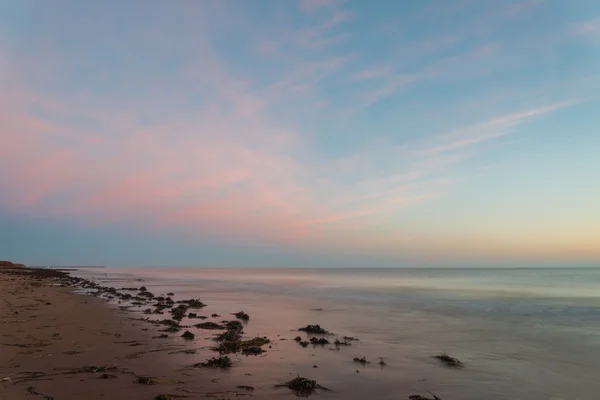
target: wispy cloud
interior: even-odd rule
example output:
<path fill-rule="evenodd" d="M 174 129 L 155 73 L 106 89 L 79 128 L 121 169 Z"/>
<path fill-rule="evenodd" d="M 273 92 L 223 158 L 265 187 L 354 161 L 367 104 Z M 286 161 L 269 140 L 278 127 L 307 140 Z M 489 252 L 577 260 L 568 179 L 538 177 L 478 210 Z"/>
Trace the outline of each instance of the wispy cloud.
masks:
<path fill-rule="evenodd" d="M 588 36 L 592 36 L 600 38 L 600 16 L 596 17 L 596 18 L 586 21 L 577 22 L 572 25 L 572 32 L 577 35 Z"/>
<path fill-rule="evenodd" d="M 331 9 L 337 7 L 344 0 L 300 0 L 299 2 L 301 10 L 307 13 L 312 13 L 318 10 L 323 9 Z"/>
<path fill-rule="evenodd" d="M 307 27 L 300 30 L 294 35 L 297 43 L 301 46 L 314 48 L 334 44 L 345 38 L 349 34 L 345 33 L 331 33 L 332 30 L 342 24 L 349 22 L 353 20 L 352 14 L 344 10 L 338 10 L 331 17 L 317 25 Z"/>
<path fill-rule="evenodd" d="M 504 136 L 510 133 L 512 129 L 531 120 L 536 117 L 579 103 L 580 99 L 571 100 L 560 102 L 497 117 L 484 122 L 456 130 L 436 137 L 434 141 L 439 143 L 429 147 L 421 152 L 425 155 L 431 155 L 458 150 Z"/>

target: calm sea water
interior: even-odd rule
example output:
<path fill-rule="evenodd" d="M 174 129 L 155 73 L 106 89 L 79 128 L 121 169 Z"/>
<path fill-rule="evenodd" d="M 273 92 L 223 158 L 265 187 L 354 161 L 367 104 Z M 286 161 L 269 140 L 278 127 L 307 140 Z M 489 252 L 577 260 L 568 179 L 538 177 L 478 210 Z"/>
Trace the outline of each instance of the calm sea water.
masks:
<path fill-rule="evenodd" d="M 103 269 L 78 271 L 79 275 L 108 281 L 115 286 L 127 286 L 138 278 L 154 293 L 174 292 L 180 297 L 198 297 L 224 311 L 247 310 L 252 317 L 249 331 L 290 336 L 290 330 L 311 323 L 319 323 L 334 332 L 361 338 L 360 344 L 342 352 L 321 352 L 308 359 L 295 346 L 271 364 L 258 364 L 270 378 L 284 367 L 313 363 L 317 359 L 329 368 L 319 376 L 330 386 L 342 390 L 344 399 L 363 398 L 400 399 L 411 393 L 430 390 L 445 400 L 459 399 L 588 400 L 600 398 L 600 269 L 591 268 L 537 269 L 165 269 Z M 364 369 L 359 379 L 350 357 L 364 355 L 377 362 L 377 357 L 384 357 L 388 365 L 385 369 Z M 445 369 L 430 357 L 444 351 L 464 361 L 467 367 L 460 370 Z M 302 371 L 302 367 L 295 367 L 294 372 Z"/>

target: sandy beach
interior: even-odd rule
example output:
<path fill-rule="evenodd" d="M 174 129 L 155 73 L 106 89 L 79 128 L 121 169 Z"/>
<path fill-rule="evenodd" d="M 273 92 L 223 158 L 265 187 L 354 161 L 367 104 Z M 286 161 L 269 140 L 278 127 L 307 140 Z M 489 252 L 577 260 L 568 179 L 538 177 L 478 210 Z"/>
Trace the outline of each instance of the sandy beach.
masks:
<path fill-rule="evenodd" d="M 394 371 L 384 376 L 383 366 L 372 354 L 368 364 L 352 361 L 352 353 L 343 354 L 347 361 L 340 365 L 339 350 L 359 345 L 353 339 L 318 331 L 278 330 L 266 323 L 261 326 L 249 322 L 244 314 L 221 311 L 217 313 L 204 312 L 204 304 L 196 299 L 172 300 L 170 295 L 178 299 L 175 293 L 154 294 L 141 285 L 116 289 L 57 270 L 17 268 L 0 270 L 0 317 L 0 398 L 11 400 L 43 398 L 47 400 L 94 399 L 161 399 L 191 398 L 232 399 L 246 397 L 265 399 L 281 399 L 312 395 L 330 398 L 361 398 L 375 387 L 364 383 L 379 379 L 380 398 L 398 398 L 397 393 L 389 384 L 394 378 Z M 299 376 L 319 380 L 314 389 L 296 391 L 283 385 Z M 291 327 L 294 323 L 274 310 L 272 323 Z M 355 378 L 360 372 L 363 383 Z M 232 365 L 220 365 L 225 360 Z"/>
<path fill-rule="evenodd" d="M 227 389 L 213 376 L 203 376 L 201 369 L 184 370 L 186 353 L 180 353 L 185 357 L 177 357 L 178 351 L 191 350 L 190 343 L 176 334 L 169 334 L 170 338 L 160 338 L 159 328 L 142 321 L 135 321 L 128 312 L 115 307 L 107 307 L 106 301 L 93 296 L 83 296 L 75 293 L 72 287 L 64 287 L 64 274 L 50 270 L 2 269 L 0 273 L 0 319 L 0 398 L 4 400 L 33 399 L 37 398 L 62 400 L 79 399 L 154 399 L 163 394 L 171 396 L 163 398 L 235 398 L 248 394 L 249 388 L 241 389 L 234 387 Z"/>

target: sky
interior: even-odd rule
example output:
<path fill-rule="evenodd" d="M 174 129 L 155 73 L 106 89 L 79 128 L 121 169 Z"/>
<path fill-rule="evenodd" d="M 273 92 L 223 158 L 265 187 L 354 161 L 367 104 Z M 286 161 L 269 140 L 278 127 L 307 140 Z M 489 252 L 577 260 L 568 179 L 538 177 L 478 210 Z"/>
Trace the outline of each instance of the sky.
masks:
<path fill-rule="evenodd" d="M 337 266 L 390 267 L 439 266 L 600 265 L 600 3 L 594 0 L 448 1 L 277 0 L 233 1 L 74 0 L 68 1 L 0 0 L 0 258 L 36 265 L 324 267 Z"/>

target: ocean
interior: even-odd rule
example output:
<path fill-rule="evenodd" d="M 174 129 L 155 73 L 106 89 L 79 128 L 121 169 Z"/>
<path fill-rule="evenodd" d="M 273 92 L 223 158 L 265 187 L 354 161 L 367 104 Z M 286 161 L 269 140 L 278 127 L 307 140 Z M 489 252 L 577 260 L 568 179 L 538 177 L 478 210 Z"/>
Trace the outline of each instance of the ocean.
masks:
<path fill-rule="evenodd" d="M 246 331 L 252 334 L 291 339 L 296 333 L 295 329 L 308 324 L 318 324 L 339 335 L 359 338 L 355 345 L 337 351 L 315 348 L 303 349 L 292 342 L 276 349 L 267 356 L 249 360 L 255 385 L 268 385 L 291 374 L 309 374 L 334 391 L 321 395 L 330 398 L 353 399 L 402 399 L 416 393 L 426 395 L 428 390 L 445 400 L 568 400 L 590 400 L 600 398 L 599 364 L 600 356 L 600 269 L 588 268 L 440 269 L 287 269 L 117 268 L 78 270 L 76 275 L 97 280 L 119 288 L 141 281 L 153 293 L 175 292 L 177 298 L 199 298 L 221 314 L 244 310 L 252 316 Z M 444 352 L 464 362 L 464 368 L 446 368 L 431 356 Z M 372 362 L 364 366 L 352 362 L 353 357 L 364 357 Z M 378 366 L 379 359 L 385 360 L 386 367 Z"/>

